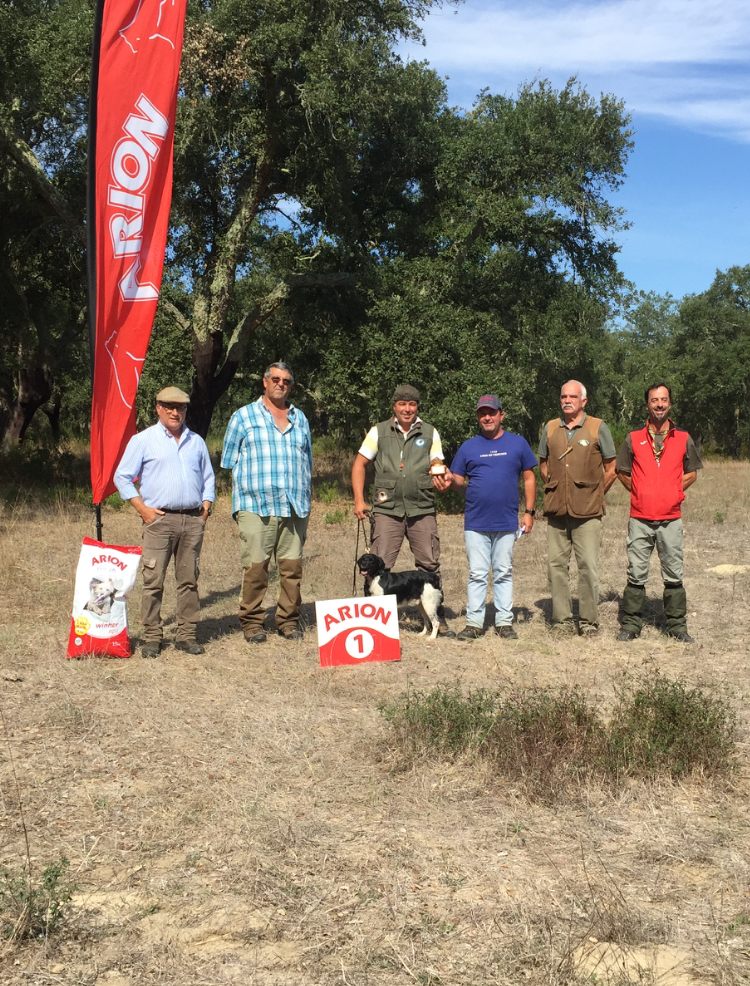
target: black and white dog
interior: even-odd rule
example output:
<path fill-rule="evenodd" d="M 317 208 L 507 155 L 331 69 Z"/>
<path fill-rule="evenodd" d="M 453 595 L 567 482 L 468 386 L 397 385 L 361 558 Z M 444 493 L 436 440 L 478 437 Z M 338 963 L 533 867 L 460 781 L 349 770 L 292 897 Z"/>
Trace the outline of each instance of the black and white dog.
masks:
<path fill-rule="evenodd" d="M 358 567 L 365 580 L 364 589 L 365 596 L 395 595 L 399 605 L 410 603 L 417 603 L 423 616 L 424 626 L 421 635 L 426 635 L 431 628 L 431 639 L 436 639 L 438 632 L 438 609 L 444 599 L 438 574 L 415 571 L 393 573 L 388 570 L 380 557 L 372 554 L 365 554 L 357 560 Z"/>

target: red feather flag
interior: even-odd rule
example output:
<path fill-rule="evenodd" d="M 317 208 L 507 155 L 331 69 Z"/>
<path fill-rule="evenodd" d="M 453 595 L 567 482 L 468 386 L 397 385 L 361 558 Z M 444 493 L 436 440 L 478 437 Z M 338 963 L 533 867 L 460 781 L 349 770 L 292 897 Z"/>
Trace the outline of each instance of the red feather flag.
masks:
<path fill-rule="evenodd" d="M 88 264 L 93 386 L 91 442 L 92 500 L 97 505 L 114 491 L 113 475 L 129 438 L 135 433 L 135 397 L 150 337 L 160 290 L 171 200 L 174 125 L 187 0 L 99 0 L 94 47 L 89 127 Z"/>

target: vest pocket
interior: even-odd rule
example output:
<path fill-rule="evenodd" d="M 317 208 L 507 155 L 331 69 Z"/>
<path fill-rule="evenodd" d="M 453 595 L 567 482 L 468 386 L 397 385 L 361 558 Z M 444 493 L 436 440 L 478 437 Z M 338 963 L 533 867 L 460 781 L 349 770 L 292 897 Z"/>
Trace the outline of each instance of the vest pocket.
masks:
<path fill-rule="evenodd" d="M 374 507 L 384 510 L 393 510 L 395 503 L 395 481 L 382 481 L 380 484 L 376 485 L 374 493 Z"/>
<path fill-rule="evenodd" d="M 576 514 L 585 516 L 590 514 L 594 514 L 598 511 L 599 505 L 599 489 L 600 485 L 599 481 L 591 482 L 574 481 L 574 485 L 576 489 L 575 496 L 575 510 Z"/>
<path fill-rule="evenodd" d="M 417 506 L 421 509 L 426 507 L 431 508 L 434 504 L 434 489 L 431 475 L 419 477 L 417 482 L 418 496 Z"/>

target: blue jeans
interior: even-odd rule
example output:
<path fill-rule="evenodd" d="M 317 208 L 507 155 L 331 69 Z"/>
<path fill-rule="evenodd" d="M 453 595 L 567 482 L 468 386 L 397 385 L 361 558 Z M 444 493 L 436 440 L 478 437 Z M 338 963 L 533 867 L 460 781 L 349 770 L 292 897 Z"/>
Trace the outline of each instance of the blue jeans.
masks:
<path fill-rule="evenodd" d="M 512 609 L 513 595 L 512 572 L 512 557 L 517 531 L 465 531 L 464 535 L 469 567 L 466 620 L 469 626 L 483 628 L 485 614 L 487 586 L 490 566 L 493 572 L 493 599 L 496 612 L 496 626 L 511 625 L 513 618 Z"/>

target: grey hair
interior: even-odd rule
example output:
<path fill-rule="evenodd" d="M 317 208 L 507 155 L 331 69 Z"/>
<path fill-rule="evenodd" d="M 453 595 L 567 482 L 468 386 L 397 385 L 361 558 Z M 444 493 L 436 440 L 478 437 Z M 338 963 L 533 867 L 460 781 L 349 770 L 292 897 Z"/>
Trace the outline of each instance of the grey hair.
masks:
<path fill-rule="evenodd" d="M 569 383 L 575 384 L 580 387 L 581 395 L 581 399 L 587 399 L 587 391 L 585 386 L 581 382 L 577 380 L 572 379 L 565 382 L 562 389 Z"/>
<path fill-rule="evenodd" d="M 292 385 L 294 385 L 295 381 L 293 372 L 290 366 L 286 363 L 282 361 L 271 363 L 265 371 L 263 377 L 264 381 L 269 379 L 274 368 L 284 370 L 290 373 Z"/>

